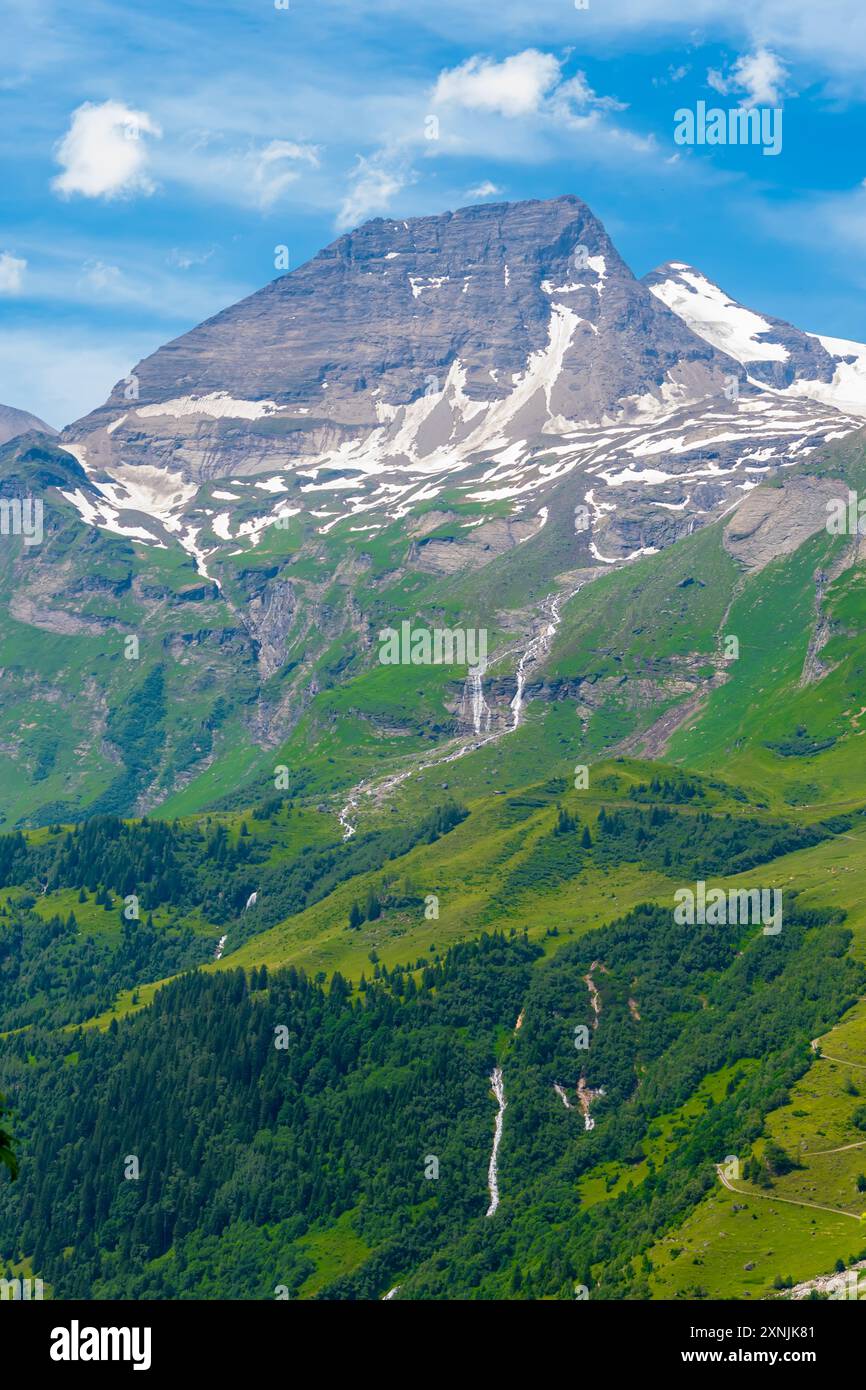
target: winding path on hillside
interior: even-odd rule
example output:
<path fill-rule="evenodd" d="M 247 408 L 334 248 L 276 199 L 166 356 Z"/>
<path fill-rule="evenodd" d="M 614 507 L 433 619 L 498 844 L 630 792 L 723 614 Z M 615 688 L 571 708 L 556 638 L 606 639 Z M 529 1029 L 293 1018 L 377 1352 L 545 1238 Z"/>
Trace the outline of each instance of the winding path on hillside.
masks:
<path fill-rule="evenodd" d="M 866 1070 L 866 1065 L 853 1062 L 833 1056 L 822 1051 L 818 1055 L 818 1059 L 830 1060 L 843 1065 L 857 1069 Z"/>
<path fill-rule="evenodd" d="M 716 1168 L 717 1175 L 724 1186 L 733 1193 L 750 1198 L 757 1197 L 773 1201 L 814 1209 L 836 1215 L 846 1216 L 860 1223 L 861 1215 L 842 1209 L 825 1206 L 800 1199 L 796 1199 L 781 1197 L 775 1194 L 764 1193 L 735 1187 L 723 1172 L 722 1165 L 718 1164 Z"/>
<path fill-rule="evenodd" d="M 817 1151 L 811 1150 L 802 1150 L 803 1156 L 814 1156 L 829 1155 L 844 1152 L 866 1146 L 866 1140 L 852 1143 L 835 1148 Z"/>

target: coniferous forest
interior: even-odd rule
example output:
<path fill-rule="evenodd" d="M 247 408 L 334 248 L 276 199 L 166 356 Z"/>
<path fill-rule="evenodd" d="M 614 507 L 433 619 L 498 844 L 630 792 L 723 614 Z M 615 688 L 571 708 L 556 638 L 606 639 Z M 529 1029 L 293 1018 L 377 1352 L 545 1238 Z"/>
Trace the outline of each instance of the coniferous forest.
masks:
<path fill-rule="evenodd" d="M 794 898 L 778 939 L 748 926 L 732 936 L 712 926 L 676 926 L 670 911 L 649 904 L 548 954 L 523 932 L 498 932 L 389 967 L 371 963 L 354 984 L 338 972 L 316 981 L 297 968 L 196 970 L 196 935 L 125 921 L 113 948 L 82 941 L 72 922 L 42 921 L 28 907 L 2 921 L 7 1032 L 3 1044 L 3 1089 L 14 1114 L 21 1175 L 0 1188 L 0 1238 L 11 1268 L 25 1258 L 59 1298 L 376 1298 L 392 1287 L 417 1298 L 572 1298 L 575 1284 L 604 1299 L 648 1297 L 646 1251 L 712 1188 L 721 1151 L 748 1153 L 761 1138 L 765 1113 L 781 1105 L 810 1064 L 810 1040 L 841 1017 L 866 985 L 866 970 L 852 959 L 843 914 L 800 907 Z M 19 834 L 0 839 L 6 877 L 106 892 L 105 883 L 146 885 L 147 907 L 195 890 L 182 866 L 197 844 L 164 827 L 96 821 L 31 851 Z M 605 862 L 692 855 L 705 834 L 704 863 L 718 845 L 745 858 L 790 848 L 779 827 L 757 837 L 751 825 L 702 814 L 679 826 L 674 811 L 602 812 L 591 845 L 551 802 L 550 830 L 524 865 L 549 878 L 560 861 L 548 851 L 574 841 L 570 872 L 597 852 Z M 141 975 L 174 974 L 146 1008 L 93 1029 L 68 1017 Z M 503 1073 L 508 1116 L 499 1169 L 501 1202 L 495 1222 L 486 1218 L 495 1066 Z M 725 1078 L 721 1094 L 706 1091 L 687 1124 L 674 1124 L 659 1163 L 646 1140 L 662 1117 L 675 1115 L 713 1077 Z M 233 884 L 246 862 L 213 835 L 199 871 L 213 883 Z M 616 1173 L 617 1199 L 574 1211 L 581 1180 L 597 1172 Z M 326 1231 L 352 1269 L 329 1276 L 317 1254 Z M 445 811 L 424 822 L 427 842 L 460 821 Z M 587 1129 L 580 1094 L 590 1094 L 593 1128 Z M 335 851 L 315 860 L 333 877 Z M 582 1028 L 592 1044 L 581 1050 L 574 1037 Z"/>

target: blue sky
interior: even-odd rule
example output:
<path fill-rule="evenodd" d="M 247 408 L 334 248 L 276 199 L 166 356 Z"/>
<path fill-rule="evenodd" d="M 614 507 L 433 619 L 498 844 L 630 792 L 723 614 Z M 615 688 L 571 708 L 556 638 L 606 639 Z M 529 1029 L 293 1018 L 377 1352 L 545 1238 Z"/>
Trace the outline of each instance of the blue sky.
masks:
<path fill-rule="evenodd" d="M 866 339 L 866 6 L 862 0 L 590 0 L 586 9 L 564 0 L 290 0 L 148 0 L 138 4 L 85 0 L 0 0 L 5 42 L 0 72 L 0 402 L 34 411 L 58 427 L 94 407 L 141 356 L 274 277 L 274 247 L 286 245 L 293 267 L 367 216 L 416 216 L 483 201 L 576 194 L 588 201 L 637 275 L 668 259 L 692 262 L 739 300 L 813 331 Z M 779 105 L 784 111 L 782 151 L 773 158 L 754 146 L 680 147 L 674 144 L 674 113 L 701 100 L 719 107 Z"/>

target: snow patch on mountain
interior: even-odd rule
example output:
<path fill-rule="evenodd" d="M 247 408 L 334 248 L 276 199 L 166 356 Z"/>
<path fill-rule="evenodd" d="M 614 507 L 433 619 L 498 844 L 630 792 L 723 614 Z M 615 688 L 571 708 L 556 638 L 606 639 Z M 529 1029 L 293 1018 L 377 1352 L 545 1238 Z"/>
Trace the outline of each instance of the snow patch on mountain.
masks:
<path fill-rule="evenodd" d="M 851 341 L 823 335 L 810 335 L 815 337 L 835 360 L 837 365 L 832 381 L 828 383 L 817 381 L 806 382 L 796 381 L 788 388 L 786 395 L 805 395 L 841 410 L 866 416 L 866 345 Z"/>
<path fill-rule="evenodd" d="M 138 407 L 135 413 L 140 418 L 162 417 L 181 418 L 187 416 L 207 416 L 213 418 L 233 418 L 255 420 L 275 414 L 279 408 L 275 402 L 270 400 L 256 401 L 235 399 L 228 392 L 213 392 L 200 397 L 186 396 Z"/>
<path fill-rule="evenodd" d="M 545 526 L 552 490 L 575 473 L 575 497 L 590 486 L 592 552 L 602 564 L 621 562 L 684 534 L 694 518 L 715 517 L 760 476 L 860 427 L 866 414 L 866 346 L 808 334 L 740 305 L 692 267 L 676 261 L 637 282 L 585 205 L 569 198 L 447 214 L 408 225 L 369 223 L 311 261 L 158 352 L 137 367 L 146 404 L 128 408 L 118 386 L 106 406 L 64 433 L 91 484 L 68 495 L 91 525 L 137 526 L 153 517 L 155 543 L 169 530 L 199 562 L 230 542 L 251 550 L 279 516 L 302 514 L 319 533 L 392 524 L 447 490 L 475 503 L 508 502 L 501 512 L 521 521 L 520 544 Z M 195 394 L 189 384 L 198 381 L 226 388 Z M 278 510 L 280 494 L 290 494 L 293 508 Z M 275 418 L 267 433 L 253 422 Z"/>
<path fill-rule="evenodd" d="M 761 336 L 771 332 L 773 327 L 757 314 L 731 299 L 716 285 L 695 269 L 678 266 L 678 276 L 650 286 L 652 292 L 687 324 L 691 329 L 713 345 L 742 363 L 772 360 L 786 362 L 790 353 L 782 344 L 762 341 Z"/>
<path fill-rule="evenodd" d="M 279 476 L 277 476 L 255 483 L 255 487 L 260 490 L 275 493 L 280 493 L 288 491 L 287 483 Z"/>
<path fill-rule="evenodd" d="M 723 290 L 694 268 L 675 262 L 645 278 L 651 292 L 684 321 L 691 330 L 753 372 L 761 365 L 777 362 L 784 365 L 788 380 L 767 381 L 749 374 L 749 384 L 769 393 L 779 403 L 790 397 L 811 400 L 847 413 L 866 418 L 866 344 L 802 331 L 777 319 L 771 322 L 727 296 Z"/>
<path fill-rule="evenodd" d="M 169 530 L 180 529 L 177 514 L 196 494 L 199 488 L 193 483 L 185 483 L 177 473 L 148 464 L 131 465 L 123 464 L 115 467 L 112 481 L 98 481 L 94 484 L 117 510 L 133 510 L 145 513 L 156 518 Z"/>

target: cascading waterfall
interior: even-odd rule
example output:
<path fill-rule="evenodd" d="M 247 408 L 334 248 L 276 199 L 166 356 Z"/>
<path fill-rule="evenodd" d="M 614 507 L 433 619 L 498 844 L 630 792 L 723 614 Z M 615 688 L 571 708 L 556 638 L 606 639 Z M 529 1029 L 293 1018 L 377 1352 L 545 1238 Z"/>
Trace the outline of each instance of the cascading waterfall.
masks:
<path fill-rule="evenodd" d="M 356 833 L 355 816 L 362 797 L 373 796 L 380 799 L 417 773 L 453 762 L 517 729 L 520 724 L 527 671 L 548 653 L 561 619 L 561 605 L 580 591 L 581 584 L 570 592 L 547 595 L 541 606 L 541 618 L 547 620 L 541 630 L 529 640 L 518 660 L 516 673 L 517 691 L 510 707 L 514 716 L 510 725 L 500 720 L 493 728 L 493 712 L 485 701 L 483 687 L 484 666 L 470 668 L 464 686 L 460 709 L 461 718 L 472 725 L 473 735 L 463 734 L 456 747 L 452 744 L 429 759 L 416 763 L 382 779 L 371 779 L 357 784 L 349 793 L 338 815 L 345 841 Z"/>
<path fill-rule="evenodd" d="M 498 1103 L 493 1145 L 488 1170 L 488 1186 L 490 1194 L 490 1203 L 486 1214 L 489 1218 L 494 1214 L 499 1204 L 498 1173 L 498 1154 L 503 1132 L 504 1113 L 507 1103 L 505 1097 L 503 1073 L 501 1067 L 496 1067 L 491 1076 L 491 1086 Z"/>
<path fill-rule="evenodd" d="M 549 621 L 538 635 L 529 642 L 519 659 L 516 671 L 517 689 L 510 706 L 513 713 L 512 730 L 516 730 L 519 726 L 522 709 L 527 670 L 548 652 L 561 620 L 560 607 L 562 596 L 557 594 L 547 596 L 542 605 L 542 613 L 548 617 Z"/>
<path fill-rule="evenodd" d="M 469 670 L 464 687 L 463 697 L 461 705 L 461 715 L 465 718 L 471 717 L 473 732 L 477 735 L 488 732 L 491 726 L 492 712 L 485 699 L 483 689 L 484 665 L 480 664 Z"/>

